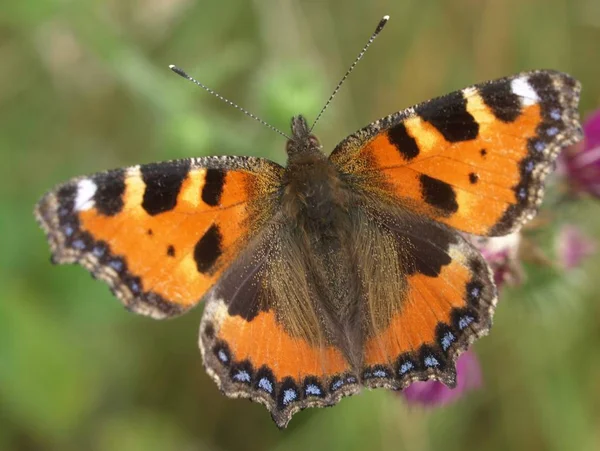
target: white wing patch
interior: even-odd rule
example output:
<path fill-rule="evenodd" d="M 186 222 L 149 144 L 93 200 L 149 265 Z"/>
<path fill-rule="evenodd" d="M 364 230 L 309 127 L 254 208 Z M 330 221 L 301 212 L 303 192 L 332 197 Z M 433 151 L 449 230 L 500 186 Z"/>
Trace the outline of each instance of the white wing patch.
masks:
<path fill-rule="evenodd" d="M 532 105 L 538 103 L 540 99 L 538 95 L 534 89 L 528 82 L 526 78 L 519 77 L 511 81 L 511 89 L 514 94 L 521 97 L 521 101 L 523 106 L 527 106 Z"/>
<path fill-rule="evenodd" d="M 88 210 L 94 206 L 94 201 L 93 199 L 97 189 L 97 185 L 93 181 L 89 179 L 83 179 L 78 182 L 77 187 L 77 192 L 74 204 L 74 211 L 81 211 Z"/>

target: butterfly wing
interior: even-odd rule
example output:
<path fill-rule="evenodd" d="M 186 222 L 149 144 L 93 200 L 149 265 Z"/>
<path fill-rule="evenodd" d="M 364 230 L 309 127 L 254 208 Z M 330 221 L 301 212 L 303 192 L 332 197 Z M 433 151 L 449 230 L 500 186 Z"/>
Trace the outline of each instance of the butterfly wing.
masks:
<path fill-rule="evenodd" d="M 568 75 L 553 71 L 532 71 L 470 87 L 423 103 L 375 122 L 345 139 L 332 152 L 330 159 L 359 191 L 387 196 L 406 208 L 464 232 L 492 236 L 503 235 L 516 230 L 534 215 L 542 197 L 544 180 L 560 150 L 580 139 L 582 134 L 578 119 L 579 83 Z"/>
<path fill-rule="evenodd" d="M 476 338 L 486 335 L 491 325 L 497 298 L 491 272 L 481 254 L 458 233 L 446 226 L 423 217 L 388 211 L 370 215 L 368 228 L 379 236 L 373 243 L 388 241 L 388 245 L 373 245 L 372 237 L 356 234 L 357 246 L 371 246 L 371 252 L 364 253 L 358 267 L 365 286 L 372 287 L 365 292 L 363 357 L 361 379 L 366 386 L 400 389 L 417 380 L 437 379 L 452 387 L 456 384 L 455 360 Z M 383 259 L 396 263 L 385 268 L 376 263 Z"/>
<path fill-rule="evenodd" d="M 46 194 L 36 206 L 35 215 L 47 235 L 55 263 L 80 263 L 96 277 L 105 281 L 129 310 L 158 318 L 169 317 L 184 312 L 196 304 L 272 214 L 273 196 L 278 188 L 283 168 L 267 160 L 243 157 L 210 157 L 136 166 L 71 180 Z"/>
<path fill-rule="evenodd" d="M 357 375 L 340 346 L 332 338 L 335 334 L 323 315 L 314 276 L 319 266 L 294 225 L 278 224 L 276 220 L 236 261 L 207 295 L 208 299 L 201 323 L 199 344 L 207 372 L 227 396 L 249 398 L 266 406 L 279 428 L 285 427 L 294 413 L 307 407 L 320 407 L 334 405 L 343 397 L 357 392 L 359 388 Z"/>

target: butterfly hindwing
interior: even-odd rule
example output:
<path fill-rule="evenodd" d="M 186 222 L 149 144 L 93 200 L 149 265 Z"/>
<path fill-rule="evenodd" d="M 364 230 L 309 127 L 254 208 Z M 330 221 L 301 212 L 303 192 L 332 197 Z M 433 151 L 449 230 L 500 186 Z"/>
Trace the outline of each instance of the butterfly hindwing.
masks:
<path fill-rule="evenodd" d="M 214 157 L 174 161 L 130 167 L 75 179 L 60 186 L 45 195 L 36 206 L 36 217 L 46 232 L 50 243 L 55 263 L 79 263 L 88 269 L 94 276 L 106 282 L 129 310 L 159 318 L 180 314 L 196 304 L 243 247 L 244 242 L 261 228 L 271 213 L 273 192 L 279 187 L 280 167 L 266 160 L 246 157 Z"/>
<path fill-rule="evenodd" d="M 455 359 L 477 338 L 486 334 L 491 326 L 496 302 L 496 292 L 491 273 L 484 259 L 461 235 L 445 226 L 427 219 L 406 215 L 399 216 L 379 215 L 379 226 L 392 236 L 396 244 L 393 252 L 402 269 L 397 276 L 398 281 L 388 280 L 391 285 L 399 284 L 401 288 L 397 297 L 382 300 L 388 305 L 385 324 L 368 327 L 365 336 L 361 377 L 365 385 L 372 387 L 405 388 L 411 381 L 433 379 L 439 380 L 450 386 L 454 386 L 456 382 Z M 379 308 L 375 302 L 367 302 L 365 324 L 370 325 L 369 317 L 377 316 Z"/>
<path fill-rule="evenodd" d="M 317 315 L 311 302 L 317 300 L 313 284 L 309 281 L 312 270 L 308 265 L 310 258 L 285 238 L 288 232 L 282 231 L 279 223 L 277 233 L 268 229 L 248 247 L 207 295 L 207 302 L 201 323 L 199 344 L 207 372 L 227 396 L 249 398 L 266 406 L 276 424 L 281 428 L 286 426 L 293 414 L 306 407 L 322 407 L 336 404 L 341 398 L 359 391 L 358 379 L 343 351 L 331 338 L 323 317 Z M 297 311 L 289 302 L 297 302 Z M 305 289 L 310 295 L 305 296 Z"/>
<path fill-rule="evenodd" d="M 543 181 L 560 149 L 581 139 L 577 108 L 580 84 L 568 75 L 553 71 L 532 71 L 470 87 L 423 103 L 375 122 L 342 141 L 331 154 L 330 160 L 353 179 L 357 188 L 392 197 L 404 207 L 465 232 L 489 236 L 504 235 L 517 229 L 535 214 L 543 193 Z"/>

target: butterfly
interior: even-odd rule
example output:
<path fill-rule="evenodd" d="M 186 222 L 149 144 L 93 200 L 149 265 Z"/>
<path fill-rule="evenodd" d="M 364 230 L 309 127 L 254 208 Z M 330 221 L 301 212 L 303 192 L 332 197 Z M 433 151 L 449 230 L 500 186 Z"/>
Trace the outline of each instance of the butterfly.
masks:
<path fill-rule="evenodd" d="M 490 269 L 479 252 L 461 235 L 465 233 L 489 237 L 513 233 L 534 216 L 542 198 L 544 181 L 561 149 L 582 138 L 577 109 L 581 85 L 567 74 L 541 69 L 479 84 L 422 103 L 376 121 L 342 140 L 327 157 L 303 116 L 293 117 L 285 167 L 263 158 L 229 156 L 193 158 L 134 166 L 72 179 L 44 195 L 34 213 L 47 235 L 54 263 L 78 263 L 107 284 L 129 311 L 159 319 L 182 315 L 202 301 L 204 305 L 198 341 L 206 370 L 227 397 L 244 397 L 265 405 L 278 427 L 286 427 L 293 414 L 304 408 L 330 406 L 365 387 L 399 390 L 418 380 L 438 380 L 451 387 L 456 384 L 455 362 L 459 354 L 490 329 L 498 296 Z"/>

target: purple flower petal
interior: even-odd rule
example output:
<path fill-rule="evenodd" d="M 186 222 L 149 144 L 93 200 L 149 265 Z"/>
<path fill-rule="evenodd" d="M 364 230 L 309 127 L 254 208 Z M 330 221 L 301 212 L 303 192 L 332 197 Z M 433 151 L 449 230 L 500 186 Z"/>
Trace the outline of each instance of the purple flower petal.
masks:
<path fill-rule="evenodd" d="M 577 267 L 581 264 L 583 260 L 592 255 L 596 249 L 596 242 L 586 235 L 577 227 L 573 225 L 567 225 L 563 227 L 558 236 L 557 243 L 557 253 L 563 267 L 567 269 L 572 269 Z"/>
<path fill-rule="evenodd" d="M 475 354 L 470 351 L 465 351 L 458 359 L 456 364 L 457 374 L 457 386 L 452 390 L 440 382 L 436 381 L 418 381 L 413 383 L 401 392 L 405 399 L 410 404 L 419 404 L 425 406 L 433 407 L 447 405 L 454 402 L 463 396 L 466 392 L 480 388 L 482 385 L 482 378 L 480 366 Z"/>
<path fill-rule="evenodd" d="M 584 133 L 585 137 L 585 145 L 586 149 L 588 149 L 600 147 L 600 110 L 597 110 L 590 115 L 586 120 L 583 126 Z"/>
<path fill-rule="evenodd" d="M 471 242 L 481 253 L 493 271 L 496 284 L 499 289 L 503 283 L 518 284 L 522 278 L 522 270 L 518 258 L 518 252 L 521 241 L 521 237 L 520 233 L 515 233 L 500 237 L 488 238 L 464 234 L 467 240 Z"/>
<path fill-rule="evenodd" d="M 560 174 L 567 177 L 574 191 L 585 192 L 600 198 L 600 109 L 588 117 L 583 126 L 584 132 L 584 141 L 569 147 L 562 152 L 560 156 L 558 165 Z"/>

